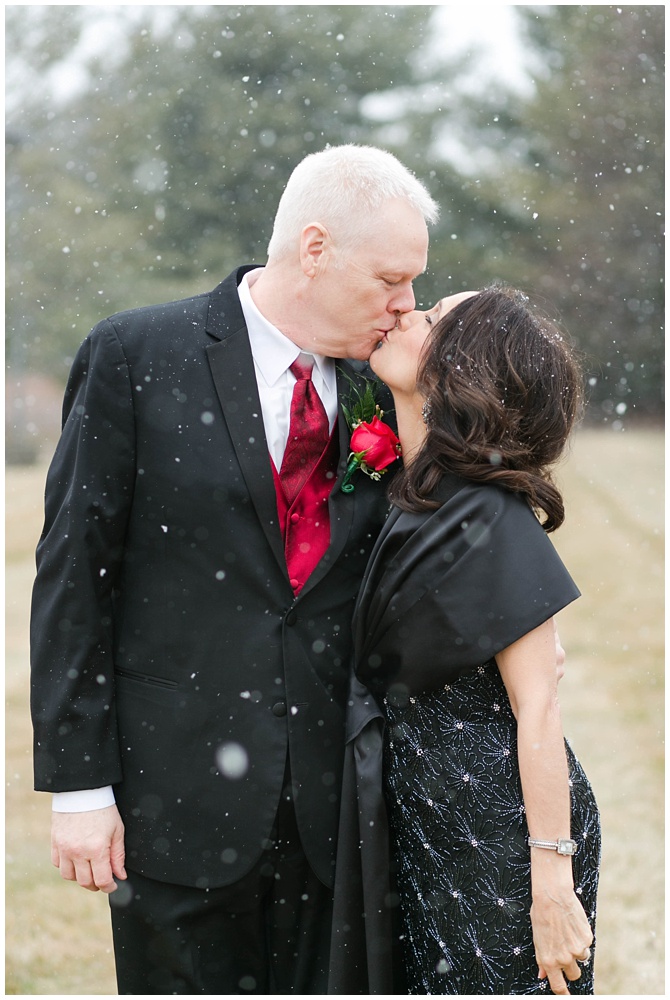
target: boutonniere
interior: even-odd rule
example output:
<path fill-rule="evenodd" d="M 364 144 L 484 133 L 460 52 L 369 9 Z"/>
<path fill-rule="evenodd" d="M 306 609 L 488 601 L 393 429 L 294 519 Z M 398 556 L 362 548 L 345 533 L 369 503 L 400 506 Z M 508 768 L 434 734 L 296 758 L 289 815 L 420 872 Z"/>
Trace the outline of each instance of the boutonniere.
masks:
<path fill-rule="evenodd" d="M 373 383 L 366 380 L 365 388 L 362 392 L 347 375 L 353 391 L 349 405 L 342 407 L 348 426 L 352 433 L 347 468 L 341 487 L 342 492 L 352 492 L 355 487 L 350 481 L 353 475 L 358 469 L 374 480 L 379 480 L 389 465 L 401 456 L 401 447 L 400 442 L 391 427 L 382 420 L 384 412 L 376 401 Z"/>

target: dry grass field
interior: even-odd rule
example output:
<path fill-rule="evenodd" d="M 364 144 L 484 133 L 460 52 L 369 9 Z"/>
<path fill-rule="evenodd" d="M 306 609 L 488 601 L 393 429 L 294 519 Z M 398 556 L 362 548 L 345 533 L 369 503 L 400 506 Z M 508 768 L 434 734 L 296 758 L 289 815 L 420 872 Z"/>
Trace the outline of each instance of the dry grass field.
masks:
<path fill-rule="evenodd" d="M 561 692 L 565 730 L 592 781 L 601 808 L 604 840 L 596 960 L 596 992 L 601 995 L 664 995 L 664 820 L 663 736 L 664 712 L 663 437 L 659 431 L 583 431 L 558 474 L 566 495 L 568 520 L 554 540 L 584 595 L 561 615 L 558 626 L 569 658 Z M 34 548 L 41 527 L 44 468 L 10 468 L 7 473 L 6 668 L 7 700 L 6 739 L 6 939 L 6 995 L 114 995 L 115 984 L 106 898 L 61 881 L 48 859 L 49 796 L 32 792 L 30 723 L 28 713 L 28 611 Z"/>

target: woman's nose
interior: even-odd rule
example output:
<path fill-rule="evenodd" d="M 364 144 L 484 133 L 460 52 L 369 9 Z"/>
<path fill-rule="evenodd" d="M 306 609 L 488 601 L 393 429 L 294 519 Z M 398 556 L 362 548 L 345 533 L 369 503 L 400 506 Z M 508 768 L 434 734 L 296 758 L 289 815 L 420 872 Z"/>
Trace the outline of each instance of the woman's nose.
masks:
<path fill-rule="evenodd" d="M 413 311 L 401 314 L 398 318 L 398 322 L 397 325 L 400 330 L 404 331 L 411 327 L 417 320 L 420 314 L 418 310 L 413 310 Z"/>

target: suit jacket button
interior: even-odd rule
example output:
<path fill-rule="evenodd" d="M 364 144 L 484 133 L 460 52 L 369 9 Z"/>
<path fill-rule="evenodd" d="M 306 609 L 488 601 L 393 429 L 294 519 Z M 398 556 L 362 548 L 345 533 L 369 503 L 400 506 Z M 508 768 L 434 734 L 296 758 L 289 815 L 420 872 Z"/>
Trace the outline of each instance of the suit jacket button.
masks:
<path fill-rule="evenodd" d="M 287 707 L 285 701 L 278 701 L 272 706 L 271 710 L 273 714 L 277 717 L 284 717 L 287 713 Z"/>
<path fill-rule="evenodd" d="M 294 610 L 290 610 L 285 617 L 285 623 L 290 626 L 293 626 L 297 621 L 297 614 Z"/>

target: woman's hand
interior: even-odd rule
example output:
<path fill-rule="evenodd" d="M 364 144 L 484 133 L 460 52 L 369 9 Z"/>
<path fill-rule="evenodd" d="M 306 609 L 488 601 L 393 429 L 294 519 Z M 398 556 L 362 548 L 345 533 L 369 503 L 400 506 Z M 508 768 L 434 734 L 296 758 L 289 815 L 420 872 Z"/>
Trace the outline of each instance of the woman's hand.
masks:
<path fill-rule="evenodd" d="M 584 910 L 578 898 L 572 890 L 555 890 L 543 885 L 538 892 L 534 885 L 531 918 L 536 958 L 538 965 L 538 979 L 548 978 L 553 994 L 565 995 L 569 993 L 566 980 L 573 981 L 579 979 L 581 972 L 577 962 L 589 960 L 593 935 Z M 570 859 L 559 859 L 570 864 Z"/>
<path fill-rule="evenodd" d="M 496 659 L 518 723 L 518 759 L 529 834 L 536 840 L 553 840 L 570 836 L 570 802 L 567 761 L 556 688 L 562 671 L 564 657 L 553 620 L 549 620 L 497 654 Z M 583 907 L 574 892 L 571 857 L 559 855 L 549 850 L 530 848 L 532 895 L 531 917 L 539 978 L 548 978 L 553 994 L 568 995 L 566 979 L 573 982 L 582 975 L 577 962 L 586 960 L 593 938 Z"/>

